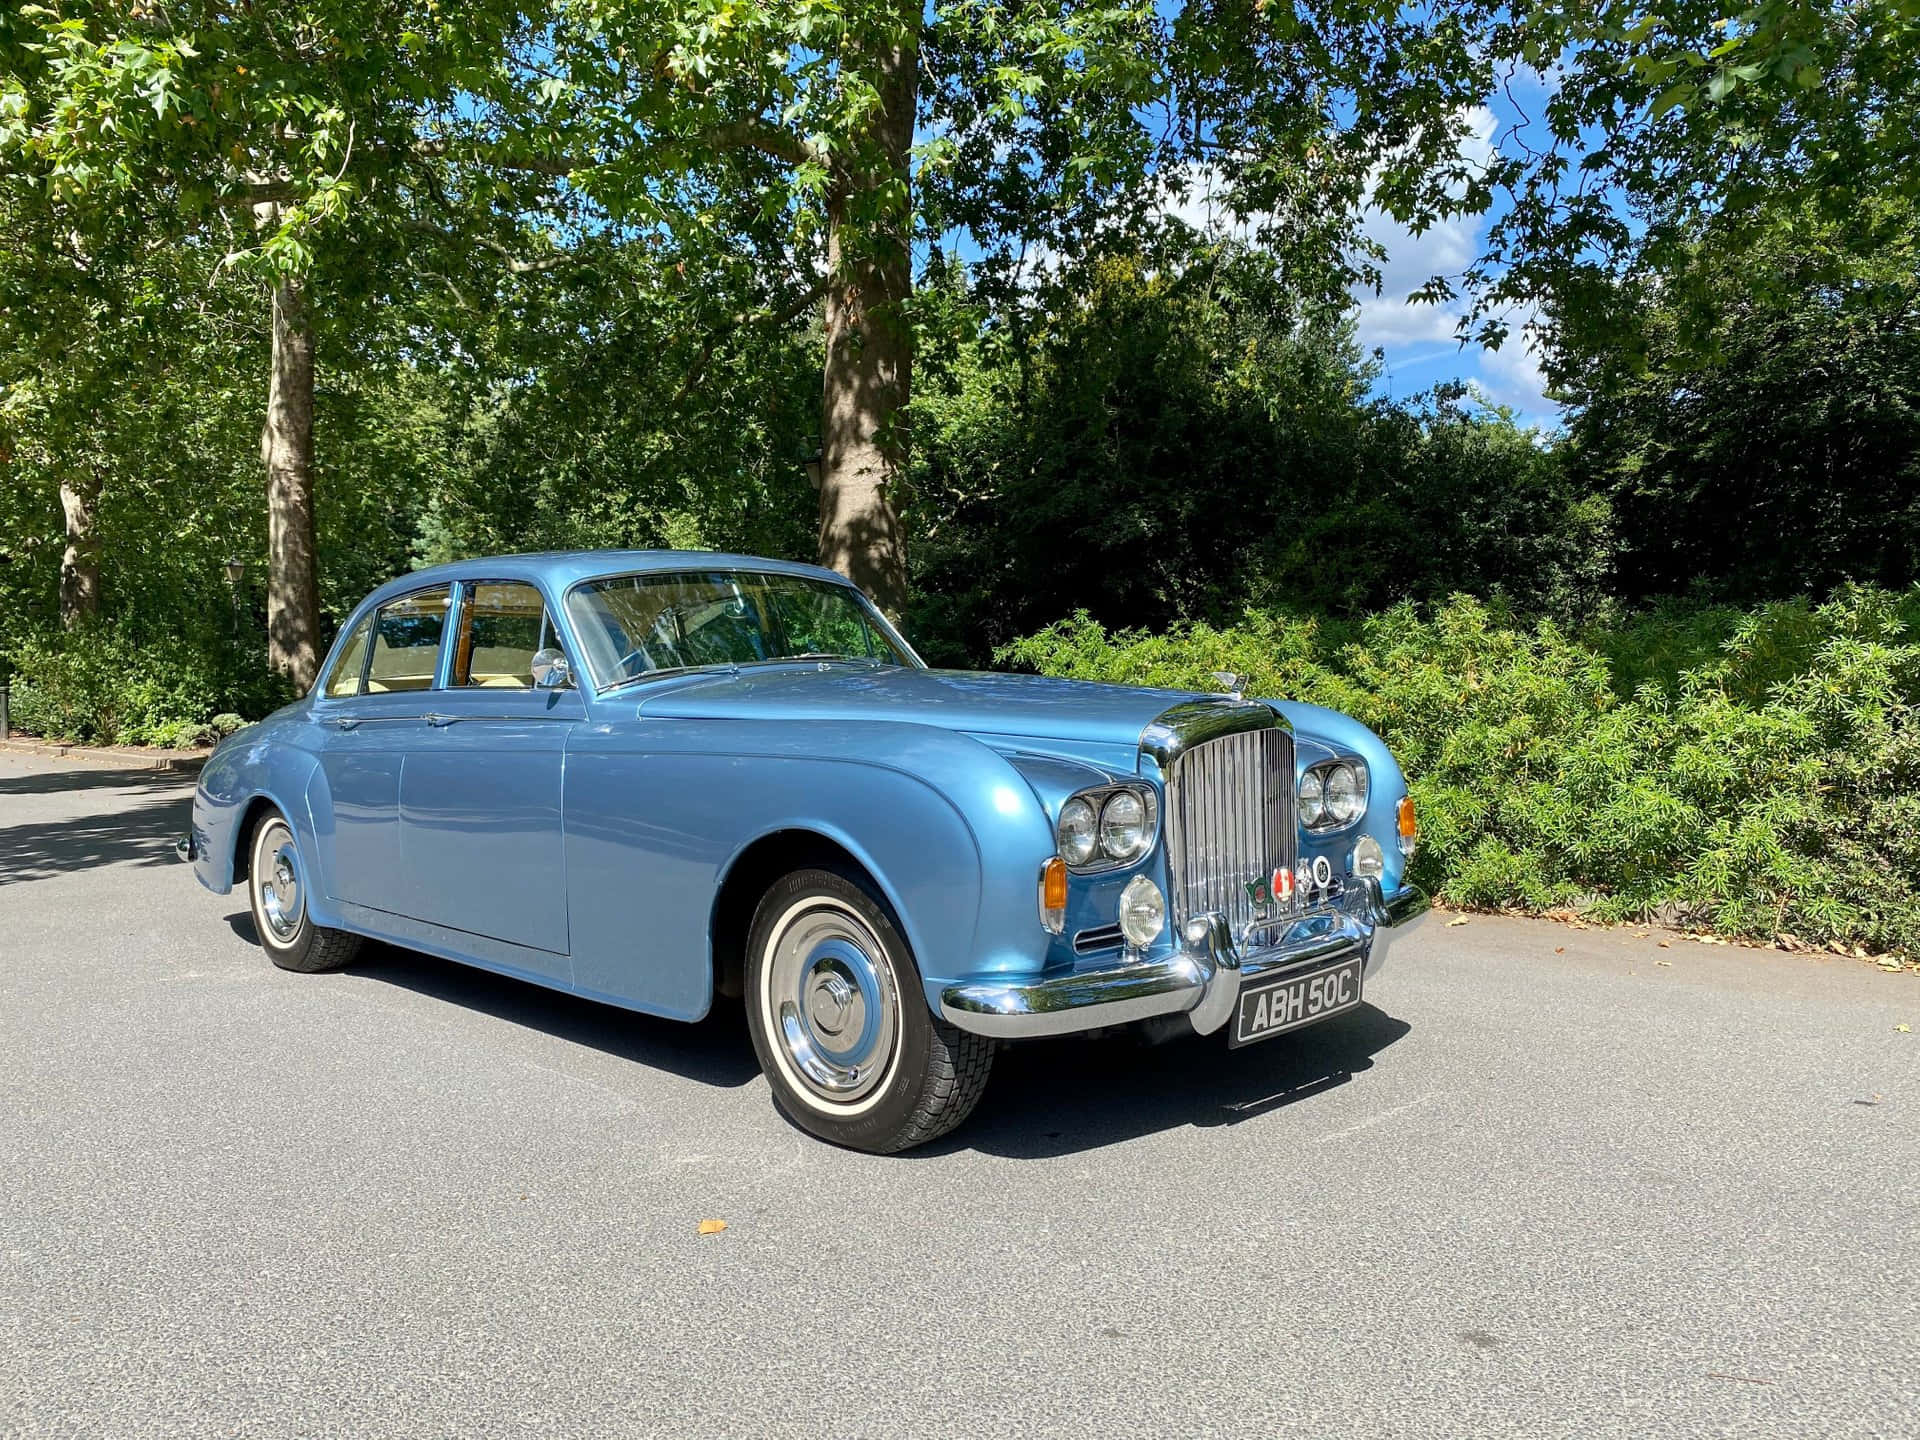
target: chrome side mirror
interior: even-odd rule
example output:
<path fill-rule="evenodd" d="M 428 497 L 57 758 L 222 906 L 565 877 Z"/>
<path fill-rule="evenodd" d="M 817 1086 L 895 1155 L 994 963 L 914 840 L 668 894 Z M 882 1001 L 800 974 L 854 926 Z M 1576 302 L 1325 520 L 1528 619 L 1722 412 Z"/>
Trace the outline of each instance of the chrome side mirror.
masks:
<path fill-rule="evenodd" d="M 569 662 L 563 652 L 555 648 L 541 649 L 532 657 L 530 668 L 535 687 L 541 689 L 556 689 L 568 687 L 572 682 Z"/>

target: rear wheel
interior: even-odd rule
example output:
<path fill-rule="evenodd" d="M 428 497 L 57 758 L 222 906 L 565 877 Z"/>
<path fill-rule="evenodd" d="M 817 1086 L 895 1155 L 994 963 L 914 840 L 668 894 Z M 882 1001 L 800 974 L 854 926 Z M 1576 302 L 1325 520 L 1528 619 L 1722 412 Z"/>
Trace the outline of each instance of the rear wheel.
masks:
<path fill-rule="evenodd" d="M 930 1141 L 962 1123 L 985 1090 L 993 1053 L 992 1041 L 958 1030 L 930 1013 L 909 948 L 880 903 L 857 878 L 831 870 L 809 869 L 791 874 L 772 887 L 758 906 L 749 937 L 747 957 L 748 1017 L 755 1048 L 780 1109 L 799 1126 L 832 1143 L 878 1153 L 891 1153 Z"/>
<path fill-rule="evenodd" d="M 314 925 L 307 912 L 308 871 L 295 837 L 285 818 L 275 811 L 262 820 L 255 830 L 249 855 L 249 898 L 255 928 L 263 948 L 278 967 L 307 974 L 336 969 L 350 962 L 360 946 L 360 936 Z"/>

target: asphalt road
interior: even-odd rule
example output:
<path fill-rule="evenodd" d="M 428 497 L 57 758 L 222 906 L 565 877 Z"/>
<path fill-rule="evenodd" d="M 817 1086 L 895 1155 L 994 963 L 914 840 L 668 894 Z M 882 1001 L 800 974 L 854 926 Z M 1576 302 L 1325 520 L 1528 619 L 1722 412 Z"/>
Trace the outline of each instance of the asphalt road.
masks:
<path fill-rule="evenodd" d="M 1920 980 L 1860 965 L 1511 921 L 1427 926 L 1348 1017 L 1259 1048 L 1065 1041 L 1005 1053 L 982 1110 L 950 1141 L 900 1159 L 845 1154 L 803 1137 L 775 1114 L 737 1017 L 692 1027 L 646 1020 L 384 947 L 341 975 L 278 973 L 255 947 L 241 898 L 209 896 L 170 855 L 187 813 L 184 782 L 0 759 L 0 1431 L 22 1435 L 1158 1435 L 1883 1436 L 1920 1434 Z"/>

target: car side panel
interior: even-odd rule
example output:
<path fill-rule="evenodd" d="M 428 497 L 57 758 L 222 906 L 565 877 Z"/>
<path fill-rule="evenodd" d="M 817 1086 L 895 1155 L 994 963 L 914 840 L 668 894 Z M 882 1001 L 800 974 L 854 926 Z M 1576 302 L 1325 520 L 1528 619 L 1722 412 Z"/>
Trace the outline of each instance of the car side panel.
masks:
<path fill-rule="evenodd" d="M 950 978 L 985 971 L 1038 970 L 1050 939 L 1037 923 L 1034 890 L 1038 866 L 1051 847 L 1051 829 L 1033 791 L 1003 757 L 962 736 L 917 725 L 849 726 L 832 722 L 640 719 L 579 729 L 569 744 L 566 785 L 568 894 L 577 990 L 675 1019 L 698 1019 L 712 1001 L 711 922 L 714 898 L 732 863 L 756 840 L 780 831 L 812 831 L 844 847 L 867 869 L 892 906 L 918 961 L 930 1000 Z"/>

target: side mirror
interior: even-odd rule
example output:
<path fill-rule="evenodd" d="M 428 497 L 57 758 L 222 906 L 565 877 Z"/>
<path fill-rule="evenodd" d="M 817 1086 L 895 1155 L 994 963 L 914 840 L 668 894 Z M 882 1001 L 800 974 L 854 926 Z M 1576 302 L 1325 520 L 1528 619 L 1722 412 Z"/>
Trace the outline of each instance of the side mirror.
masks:
<path fill-rule="evenodd" d="M 538 651 L 532 658 L 530 668 L 535 687 L 541 689 L 552 689 L 565 688 L 572 683 L 570 665 L 564 653 L 555 647 Z"/>

